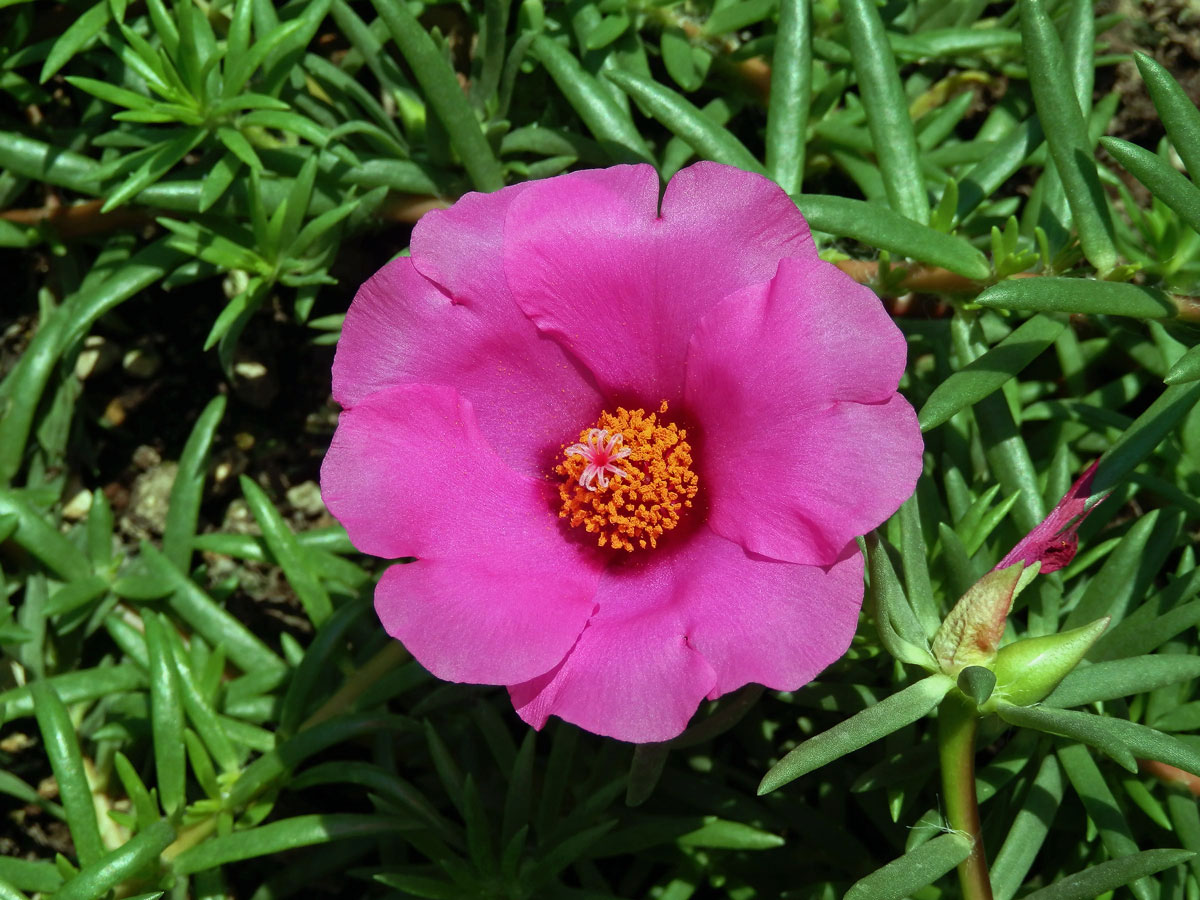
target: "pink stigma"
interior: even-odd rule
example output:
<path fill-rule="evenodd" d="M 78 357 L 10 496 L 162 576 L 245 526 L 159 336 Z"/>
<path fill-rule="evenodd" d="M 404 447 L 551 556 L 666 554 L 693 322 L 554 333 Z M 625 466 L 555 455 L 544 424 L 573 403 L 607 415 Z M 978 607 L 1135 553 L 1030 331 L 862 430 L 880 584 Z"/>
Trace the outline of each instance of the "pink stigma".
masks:
<path fill-rule="evenodd" d="M 592 428 L 588 431 L 584 442 L 571 445 L 564 450 L 566 456 L 577 456 L 585 460 L 587 465 L 577 478 L 581 486 L 590 491 L 602 490 L 608 487 L 610 480 L 608 476 L 618 477 L 625 472 L 615 461 L 629 457 L 632 448 L 622 446 L 623 438 L 620 433 L 611 434 L 605 429 Z"/>

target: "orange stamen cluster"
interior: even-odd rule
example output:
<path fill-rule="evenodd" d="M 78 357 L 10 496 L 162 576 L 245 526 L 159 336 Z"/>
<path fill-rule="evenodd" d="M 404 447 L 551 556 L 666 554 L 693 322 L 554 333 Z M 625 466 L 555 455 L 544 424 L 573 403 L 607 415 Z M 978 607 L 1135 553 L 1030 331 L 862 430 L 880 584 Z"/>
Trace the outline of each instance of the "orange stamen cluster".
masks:
<path fill-rule="evenodd" d="M 662 534 L 678 526 L 683 509 L 691 507 L 698 483 L 685 430 L 658 418 L 668 410 L 664 400 L 656 413 L 618 407 L 615 413 L 603 412 L 595 426 L 581 431 L 580 443 L 564 448 L 565 458 L 554 471 L 563 478 L 558 490 L 562 503 L 559 515 L 571 524 L 597 536 L 598 544 L 628 551 L 655 547 Z"/>

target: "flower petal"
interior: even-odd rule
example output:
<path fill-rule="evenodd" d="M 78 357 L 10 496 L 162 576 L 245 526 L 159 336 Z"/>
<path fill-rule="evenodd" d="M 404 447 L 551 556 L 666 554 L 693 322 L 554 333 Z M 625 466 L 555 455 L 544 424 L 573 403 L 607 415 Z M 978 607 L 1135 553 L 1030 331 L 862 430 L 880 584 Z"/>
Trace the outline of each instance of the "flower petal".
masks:
<path fill-rule="evenodd" d="M 646 165 L 577 172 L 529 185 L 511 204 L 506 222 L 504 267 L 514 298 L 541 330 L 555 337 L 586 365 L 609 398 L 651 404 L 680 399 L 688 340 L 699 318 L 723 297 L 746 286 L 771 279 L 782 257 L 816 257 L 808 227 L 788 196 L 769 179 L 708 161 L 679 172 L 666 188 L 659 213 L 657 175 Z"/>
<path fill-rule="evenodd" d="M 563 664 L 535 680 L 509 687 L 515 707 L 523 719 L 539 729 L 552 714 L 594 732 L 633 742 L 662 741 L 680 734 L 704 697 L 714 698 L 752 681 L 788 691 L 799 687 L 844 653 L 854 632 L 863 591 L 861 555 L 849 544 L 833 566 L 825 569 L 756 558 L 737 545 L 703 527 L 676 545 L 608 567 L 596 592 L 598 610 Z"/>
<path fill-rule="evenodd" d="M 1097 496 L 1092 494 L 1091 486 L 1099 464 L 1098 460 L 1090 465 L 1076 481 L 1047 517 L 1025 536 L 1002 560 L 993 571 L 1006 568 L 1020 561 L 1027 567 L 1038 561 L 1041 573 L 1050 573 L 1065 567 L 1073 560 L 1078 548 L 1078 529 L 1084 520 L 1108 495 L 1108 490 Z"/>
<path fill-rule="evenodd" d="M 554 508 L 555 492 L 545 480 L 519 474 L 505 464 L 482 437 L 470 403 L 446 386 L 406 385 L 374 393 L 343 414 L 322 468 L 322 494 L 328 508 L 345 526 L 354 544 L 365 552 L 384 557 L 417 556 L 419 561 L 388 570 L 376 592 L 376 609 L 388 632 L 399 639 L 428 670 L 447 680 L 503 684 L 533 677 L 558 663 L 574 643 L 591 612 L 603 561 L 593 549 L 564 538 Z"/>
<path fill-rule="evenodd" d="M 508 687 L 515 709 L 523 720 L 540 731 L 552 714 L 594 733 L 634 743 L 665 741 L 681 733 L 701 701 L 715 686 L 715 673 L 701 655 L 689 644 L 671 610 L 648 610 L 630 621 L 598 614 L 585 628 L 573 650 L 560 665 L 537 678 Z"/>
<path fill-rule="evenodd" d="M 880 524 L 912 493 L 921 468 L 922 441 L 914 410 L 895 390 L 905 362 L 905 341 L 874 295 L 827 263 L 788 260 L 771 283 L 742 291 L 719 304 L 700 322 L 690 342 L 685 405 L 700 425 L 700 484 L 708 503 L 710 528 L 757 554 L 796 563 L 822 565 L 833 562 L 852 538 Z"/>
<path fill-rule="evenodd" d="M 575 438 L 582 424 L 594 420 L 602 402 L 589 374 L 554 341 L 540 334 L 513 302 L 504 278 L 499 249 L 505 212 L 519 191 L 511 188 L 492 194 L 467 194 L 449 210 L 429 212 L 413 230 L 413 259 L 394 259 L 361 287 L 348 313 L 333 366 L 334 398 L 344 407 L 352 407 L 375 391 L 403 383 L 440 383 L 456 387 L 474 406 L 482 432 L 505 461 L 526 474 L 543 473 L 552 463 L 564 440 Z"/>

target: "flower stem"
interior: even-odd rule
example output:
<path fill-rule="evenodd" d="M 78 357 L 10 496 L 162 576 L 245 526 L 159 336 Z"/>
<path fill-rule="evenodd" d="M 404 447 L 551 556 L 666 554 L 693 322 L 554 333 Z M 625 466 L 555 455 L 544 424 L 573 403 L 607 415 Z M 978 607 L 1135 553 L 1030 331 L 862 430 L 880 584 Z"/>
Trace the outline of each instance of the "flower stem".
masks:
<path fill-rule="evenodd" d="M 301 732 L 348 710 L 361 695 L 385 674 L 391 670 L 408 661 L 411 657 L 399 641 L 392 640 L 386 643 L 382 649 L 346 680 L 340 689 L 332 696 L 299 727 Z"/>
<path fill-rule="evenodd" d="M 941 704 L 938 717 L 938 740 L 944 799 L 949 827 L 970 837 L 972 844 L 971 854 L 957 867 L 964 900 L 993 900 L 993 896 L 982 837 L 976 791 L 974 766 L 975 740 L 979 713 L 966 699 L 953 690 Z"/>

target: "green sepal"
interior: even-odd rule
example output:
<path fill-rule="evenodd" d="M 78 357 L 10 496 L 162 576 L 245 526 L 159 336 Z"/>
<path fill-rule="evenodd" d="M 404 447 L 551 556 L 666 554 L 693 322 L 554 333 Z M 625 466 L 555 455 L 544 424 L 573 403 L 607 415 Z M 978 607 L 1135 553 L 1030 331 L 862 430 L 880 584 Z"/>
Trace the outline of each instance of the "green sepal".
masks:
<path fill-rule="evenodd" d="M 957 602 L 934 636 L 932 646 L 933 654 L 944 673 L 955 676 L 967 666 L 981 666 L 991 668 L 1001 637 L 1004 632 L 1008 614 L 1020 582 L 1029 580 L 1022 577 L 1026 569 L 1023 563 L 1017 563 L 1007 568 L 990 572 L 969 588 Z"/>
<path fill-rule="evenodd" d="M 959 673 L 957 681 L 958 688 L 978 706 L 982 705 L 987 702 L 994 690 L 997 680 L 996 676 L 990 669 L 980 666 L 967 666 Z"/>
<path fill-rule="evenodd" d="M 996 703 L 1001 701 L 1020 706 L 1026 706 L 1039 702 L 1049 695 L 1068 673 L 1075 668 L 1109 624 L 1110 618 L 1104 617 L 1084 626 L 1061 633 L 1025 639 L 1006 646 L 997 653 L 992 668 L 996 676 L 996 687 L 987 705 L 989 712 Z"/>

